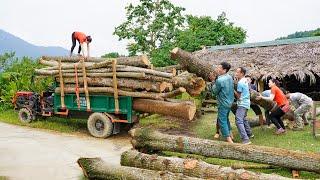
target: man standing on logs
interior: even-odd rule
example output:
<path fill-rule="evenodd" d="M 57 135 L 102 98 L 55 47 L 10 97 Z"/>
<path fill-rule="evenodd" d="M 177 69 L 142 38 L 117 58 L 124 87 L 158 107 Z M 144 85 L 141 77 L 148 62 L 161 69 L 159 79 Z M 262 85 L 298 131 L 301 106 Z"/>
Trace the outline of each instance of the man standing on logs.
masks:
<path fill-rule="evenodd" d="M 246 118 L 248 109 L 250 109 L 250 94 L 249 87 L 246 77 L 245 79 L 246 69 L 243 67 L 238 67 L 235 73 L 235 77 L 238 81 L 236 90 L 234 90 L 234 93 L 237 100 L 237 109 L 235 114 L 236 120 L 236 125 L 238 129 L 238 131 L 241 137 L 243 145 L 244 144 L 251 144 L 249 137 L 253 136 L 252 133 L 248 120 Z"/>
<path fill-rule="evenodd" d="M 76 41 L 78 41 L 79 45 L 78 54 L 79 56 L 82 49 L 82 53 L 83 57 L 89 57 L 90 54 L 89 49 L 89 42 L 90 44 L 92 40 L 91 36 L 86 36 L 84 33 L 80 32 L 73 32 L 72 35 L 72 45 L 70 53 L 70 56 L 72 56 L 73 51 L 76 45 Z M 85 44 L 88 46 L 86 46 L 87 48 L 87 53 L 86 56 L 84 52 L 85 48 Z"/>
<path fill-rule="evenodd" d="M 233 143 L 233 141 L 230 135 L 231 128 L 229 118 L 229 112 L 230 114 L 232 104 L 234 100 L 234 85 L 232 77 L 227 73 L 231 67 L 230 63 L 224 62 L 223 62 L 215 68 L 215 72 L 218 76 L 212 87 L 212 94 L 216 95 L 218 104 L 218 121 L 222 135 L 225 139 L 226 137 L 227 142 Z M 211 73 L 210 77 L 209 77 L 211 81 L 214 81 L 214 73 Z"/>

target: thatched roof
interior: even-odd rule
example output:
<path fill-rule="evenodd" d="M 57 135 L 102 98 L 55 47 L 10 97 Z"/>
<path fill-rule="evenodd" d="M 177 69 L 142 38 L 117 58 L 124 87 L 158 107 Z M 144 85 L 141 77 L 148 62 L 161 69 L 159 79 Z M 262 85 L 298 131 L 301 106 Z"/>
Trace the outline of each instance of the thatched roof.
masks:
<path fill-rule="evenodd" d="M 294 75 L 299 81 L 303 82 L 308 75 L 312 84 L 316 82 L 315 74 L 320 75 L 320 37 L 310 37 L 308 38 L 300 38 L 285 40 L 270 41 L 266 42 L 220 46 L 214 46 L 193 53 L 201 59 L 209 61 L 209 65 L 216 65 L 223 61 L 229 62 L 232 66 L 231 72 L 238 67 L 243 66 L 247 68 L 250 75 L 257 79 L 265 79 L 269 77 L 278 78 L 282 79 L 286 76 Z"/>

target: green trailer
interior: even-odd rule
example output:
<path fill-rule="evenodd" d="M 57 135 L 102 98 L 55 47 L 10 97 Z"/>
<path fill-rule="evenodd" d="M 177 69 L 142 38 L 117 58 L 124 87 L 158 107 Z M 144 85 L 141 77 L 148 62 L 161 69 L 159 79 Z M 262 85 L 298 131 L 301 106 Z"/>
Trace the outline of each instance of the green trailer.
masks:
<path fill-rule="evenodd" d="M 22 122 L 28 123 L 40 116 L 45 117 L 59 115 L 65 117 L 80 114 L 86 115 L 88 117 L 87 126 L 90 133 L 93 137 L 105 138 L 120 131 L 120 123 L 132 124 L 137 121 L 137 117 L 132 109 L 133 99 L 132 97 L 124 96 L 119 96 L 118 99 L 119 108 L 116 112 L 114 95 L 98 94 L 90 94 L 88 99 L 90 100 L 90 109 L 87 108 L 87 103 L 85 94 L 80 93 L 78 97 L 76 93 L 68 93 L 64 94 L 64 100 L 65 108 L 63 108 L 61 102 L 62 98 L 60 93 L 46 92 L 40 95 L 32 92 L 18 92 L 13 101 L 16 109 L 19 110 L 19 117 Z"/>

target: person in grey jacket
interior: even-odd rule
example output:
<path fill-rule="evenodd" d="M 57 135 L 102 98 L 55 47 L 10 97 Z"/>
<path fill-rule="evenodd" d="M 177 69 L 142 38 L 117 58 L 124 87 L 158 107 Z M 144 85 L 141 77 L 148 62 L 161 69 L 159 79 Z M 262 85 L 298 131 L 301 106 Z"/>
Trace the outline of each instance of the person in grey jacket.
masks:
<path fill-rule="evenodd" d="M 302 93 L 297 92 L 295 93 L 287 93 L 286 96 L 290 101 L 293 106 L 295 107 L 294 116 L 296 124 L 293 128 L 292 130 L 303 130 L 304 124 L 308 124 L 308 122 L 305 116 L 306 114 L 311 108 L 313 104 L 313 100 L 309 97 L 306 95 Z"/>

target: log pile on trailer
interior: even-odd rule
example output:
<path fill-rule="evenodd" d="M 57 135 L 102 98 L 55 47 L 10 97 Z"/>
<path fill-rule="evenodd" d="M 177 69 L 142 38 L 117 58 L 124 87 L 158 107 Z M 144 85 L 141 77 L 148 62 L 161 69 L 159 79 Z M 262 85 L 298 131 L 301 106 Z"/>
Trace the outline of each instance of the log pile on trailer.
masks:
<path fill-rule="evenodd" d="M 166 101 L 166 99 L 174 97 L 182 93 L 187 92 L 192 95 L 197 95 L 201 93 L 205 87 L 205 82 L 202 78 L 188 72 L 184 72 L 178 75 L 176 68 L 181 68 L 178 66 L 173 66 L 166 68 L 154 68 L 146 55 L 139 56 L 112 58 L 89 58 L 85 59 L 80 57 L 55 57 L 43 56 L 38 63 L 48 66 L 40 69 L 36 69 L 36 73 L 41 76 L 53 76 L 60 86 L 55 88 L 55 93 L 61 94 L 61 99 L 62 107 L 64 106 L 64 102 L 63 98 L 65 93 L 85 93 L 88 107 L 90 110 L 90 101 L 89 94 L 100 93 L 113 95 L 117 100 L 117 96 L 130 96 L 134 98 L 133 102 L 133 106 L 136 111 L 162 114 L 174 116 L 189 120 L 193 119 L 196 109 L 194 103 L 189 101 L 185 102 L 174 102 Z"/>

